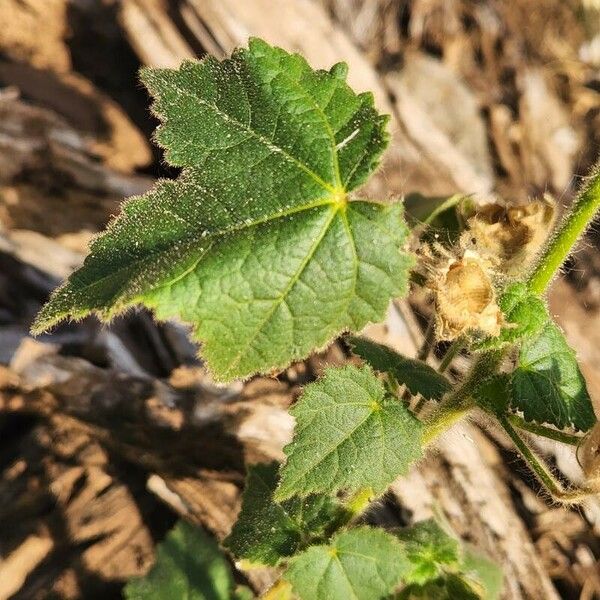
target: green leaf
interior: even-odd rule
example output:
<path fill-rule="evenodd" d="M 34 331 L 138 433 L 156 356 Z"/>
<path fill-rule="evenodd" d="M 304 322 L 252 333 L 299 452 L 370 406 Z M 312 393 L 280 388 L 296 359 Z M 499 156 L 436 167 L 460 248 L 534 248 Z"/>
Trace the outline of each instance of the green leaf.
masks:
<path fill-rule="evenodd" d="M 473 392 L 473 396 L 479 405 L 496 414 L 504 414 L 508 410 L 511 394 L 511 376 L 506 373 L 500 373 L 483 380 L 477 386 Z"/>
<path fill-rule="evenodd" d="M 324 535 L 326 529 L 339 515 L 342 508 L 330 497 L 322 495 L 305 498 L 291 498 L 278 505 L 272 498 L 278 482 L 278 463 L 250 466 L 242 501 L 241 511 L 231 533 L 224 543 L 236 557 L 243 558 L 255 563 L 274 565 L 282 558 L 295 554 L 298 550 Z"/>
<path fill-rule="evenodd" d="M 530 292 L 524 283 L 513 283 L 507 287 L 498 302 L 508 326 L 503 327 L 498 337 L 485 339 L 477 345 L 478 349 L 485 349 L 501 347 L 506 344 L 515 343 L 520 340 L 537 334 L 546 324 L 549 320 L 548 312 L 544 303 L 537 295 Z"/>
<path fill-rule="evenodd" d="M 366 339 L 352 336 L 348 339 L 353 352 L 364 360 L 375 369 L 382 372 L 391 373 L 398 383 L 405 385 L 413 396 L 420 395 L 427 399 L 438 400 L 453 387 L 446 378 L 424 362 L 402 356 L 390 348 Z"/>
<path fill-rule="evenodd" d="M 360 527 L 336 535 L 329 545 L 314 546 L 293 558 L 283 577 L 292 584 L 294 592 L 303 600 L 379 600 L 387 597 L 405 574 L 409 566 L 400 544 L 393 536 L 380 529 Z"/>
<path fill-rule="evenodd" d="M 476 549 L 465 548 L 463 552 L 463 556 L 461 570 L 469 580 L 477 582 L 483 590 L 481 596 L 487 600 L 497 600 L 502 592 L 503 580 L 503 573 L 499 566 L 489 559 L 482 555 L 480 551 Z"/>
<path fill-rule="evenodd" d="M 402 590 L 396 600 L 480 600 L 486 597 L 477 592 L 466 579 L 457 574 L 451 573 L 447 573 L 433 581 L 429 581 L 423 585 L 413 584 Z"/>
<path fill-rule="evenodd" d="M 284 450 L 288 459 L 282 470 L 281 483 L 274 497 L 280 501 L 295 495 L 304 496 L 316 492 L 334 493 L 341 489 L 356 491 L 362 488 L 372 488 L 375 494 L 381 493 L 396 477 L 407 473 L 411 464 L 422 455 L 421 444 L 422 425 L 397 398 L 387 397 L 383 385 L 368 366 L 361 367 L 347 366 L 327 370 L 322 379 L 307 386 L 299 400 L 290 411 L 296 420 L 295 438 Z"/>
<path fill-rule="evenodd" d="M 404 199 L 407 219 L 411 227 L 427 226 L 421 234 L 421 240 L 433 243 L 433 242 L 451 245 L 457 241 L 463 226 L 458 207 L 469 199 L 460 195 L 454 195 L 450 197 L 428 197 L 418 193 L 409 193 Z"/>
<path fill-rule="evenodd" d="M 397 537 L 403 542 L 405 552 L 412 568 L 405 575 L 403 580 L 407 585 L 397 597 L 406 600 L 412 598 L 466 600 L 480 598 L 488 600 L 496 600 L 502 590 L 502 572 L 493 562 L 483 556 L 481 552 L 462 547 L 458 540 L 444 531 L 435 520 L 428 520 L 417 523 L 409 528 L 396 532 Z"/>
<path fill-rule="evenodd" d="M 234 591 L 233 600 L 255 600 L 256 596 L 251 589 L 246 586 L 238 585 Z"/>
<path fill-rule="evenodd" d="M 128 600 L 211 600 L 231 600 L 233 592 L 234 584 L 228 563 L 221 553 L 216 542 L 200 529 L 181 520 L 157 548 L 156 563 L 145 577 L 131 580 L 125 587 L 124 594 Z"/>
<path fill-rule="evenodd" d="M 54 295 L 39 315 L 32 330 L 40 332 L 67 317 L 80 318 L 92 312 L 107 320 L 132 305 L 145 304 L 161 319 L 176 317 L 193 325 L 193 336 L 203 343 L 203 355 L 217 379 L 226 380 L 284 367 L 327 343 L 343 330 L 360 330 L 366 323 L 383 319 L 390 298 L 406 294 L 408 269 L 413 262 L 403 249 L 407 234 L 401 204 L 386 205 L 350 199 L 348 194 L 367 179 L 387 144 L 386 119 L 374 110 L 372 94 L 355 94 L 345 82 L 346 66 L 337 64 L 330 71 L 312 70 L 303 58 L 254 39 L 247 49 L 238 49 L 222 63 L 209 56 L 201 62 L 185 61 L 178 70 L 144 69 L 141 78 L 155 98 L 154 110 L 163 122 L 156 136 L 171 164 L 185 167 L 177 181 L 160 181 L 149 194 L 129 200 L 104 234 L 95 239 L 85 262 Z"/>
<path fill-rule="evenodd" d="M 458 568 L 460 561 L 460 546 L 458 541 L 443 530 L 436 521 L 431 519 L 417 523 L 409 528 L 399 531 L 396 535 L 403 542 L 407 557 L 411 564 L 411 569 L 405 577 L 405 582 L 421 585 L 428 581 L 436 579 L 447 569 Z"/>
<path fill-rule="evenodd" d="M 543 328 L 535 335 L 524 340 L 521 347 L 517 367 L 512 375 L 512 391 L 511 404 L 514 409 L 522 411 L 525 419 L 539 423 L 549 423 L 561 429 L 572 426 L 581 431 L 588 431 L 596 421 L 593 408 L 584 377 L 579 368 L 574 351 L 569 346 L 558 326 L 549 320 Z"/>

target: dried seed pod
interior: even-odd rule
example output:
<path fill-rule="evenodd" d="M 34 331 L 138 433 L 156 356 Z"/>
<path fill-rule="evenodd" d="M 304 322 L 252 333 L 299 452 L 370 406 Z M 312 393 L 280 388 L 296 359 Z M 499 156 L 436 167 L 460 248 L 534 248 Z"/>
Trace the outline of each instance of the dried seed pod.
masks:
<path fill-rule="evenodd" d="M 487 263 L 475 252 L 466 251 L 461 259 L 446 255 L 439 258 L 437 264 L 429 266 L 428 286 L 434 293 L 436 309 L 437 329 L 437 338 L 443 340 L 453 340 L 469 330 L 497 337 L 504 322 L 502 313 L 496 302 L 496 296 Z"/>
<path fill-rule="evenodd" d="M 577 458 L 589 485 L 600 490 L 600 422 L 596 424 L 579 445 L 577 451 Z"/>
<path fill-rule="evenodd" d="M 547 194 L 543 199 L 533 200 L 526 204 L 513 206 L 503 206 L 499 204 L 491 204 L 479 207 L 468 206 L 471 213 L 466 215 L 468 229 L 462 234 L 460 242 L 464 249 L 476 250 L 484 260 L 488 260 L 496 269 L 510 277 L 521 275 L 545 242 L 554 224 L 556 215 L 555 201 Z"/>

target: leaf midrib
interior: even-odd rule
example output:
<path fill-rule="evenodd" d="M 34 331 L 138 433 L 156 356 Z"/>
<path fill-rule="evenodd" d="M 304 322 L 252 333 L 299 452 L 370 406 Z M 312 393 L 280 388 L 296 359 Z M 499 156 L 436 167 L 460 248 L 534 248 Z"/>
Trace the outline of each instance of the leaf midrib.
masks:
<path fill-rule="evenodd" d="M 265 146 L 272 152 L 280 154 L 306 174 L 327 191 L 332 192 L 336 191 L 335 184 L 329 183 L 322 178 L 309 167 L 293 156 L 283 148 L 248 125 L 232 117 L 220 109 L 216 104 L 212 103 L 197 95 L 184 89 L 177 85 L 173 85 L 173 88 L 184 97 L 186 96 L 194 99 L 200 104 L 206 107 L 225 121 L 233 125 L 258 140 L 261 144 Z M 339 175 L 336 175 L 335 159 L 334 161 L 334 174 L 339 180 Z M 334 147 L 333 155 L 338 156 Z M 331 130 L 329 127 L 328 136 L 331 136 Z"/>
<path fill-rule="evenodd" d="M 363 406 L 370 409 L 363 418 L 346 434 L 332 445 L 324 452 L 320 453 L 319 458 L 307 468 L 303 469 L 302 473 L 294 478 L 291 484 L 287 483 L 287 487 L 291 486 L 294 487 L 296 483 L 302 480 L 313 470 L 340 447 L 340 446 L 346 442 L 377 412 L 370 408 L 370 405 L 365 403 Z M 284 500 L 287 496 L 280 498 Z M 334 405 L 335 409 L 338 406 Z M 385 410 L 383 407 L 381 410 Z"/>
<path fill-rule="evenodd" d="M 210 245 L 214 244 L 216 239 L 255 227 L 299 213 L 317 208 L 335 204 L 331 197 L 326 197 L 301 206 L 297 206 L 290 209 L 249 222 L 240 223 L 228 228 L 223 228 L 202 237 L 202 232 L 192 236 L 187 240 L 177 240 L 172 243 L 184 243 L 192 245 L 196 242 L 205 242 Z M 107 274 L 88 283 L 80 285 L 77 288 L 79 292 L 95 286 L 129 269 L 134 269 L 138 266 L 172 249 L 173 245 L 152 250 L 146 254 Z M 171 285 L 185 276 L 195 268 L 202 257 L 200 257 L 187 269 L 176 277 L 156 286 L 155 290 Z M 95 256 L 92 249 L 91 256 Z"/>
<path fill-rule="evenodd" d="M 331 213 L 318 237 L 314 241 L 312 246 L 281 294 L 277 297 L 273 299 L 273 304 L 260 324 L 253 332 L 246 342 L 238 351 L 229 364 L 225 374 L 227 376 L 238 366 L 241 359 L 245 352 L 249 349 L 256 338 L 273 316 L 275 312 L 288 296 L 293 288 L 299 280 L 302 274 L 314 256 L 320 244 L 327 234 L 335 218 L 339 212 L 333 203 L 331 203 Z"/>

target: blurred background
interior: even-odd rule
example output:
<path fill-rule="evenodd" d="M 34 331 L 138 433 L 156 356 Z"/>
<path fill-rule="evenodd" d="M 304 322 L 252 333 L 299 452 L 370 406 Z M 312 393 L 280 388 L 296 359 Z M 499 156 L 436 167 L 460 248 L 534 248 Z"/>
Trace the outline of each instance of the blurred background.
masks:
<path fill-rule="evenodd" d="M 124 581 L 147 570 L 154 559 L 154 548 L 180 515 L 201 524 L 219 539 L 227 534 L 238 510 L 246 463 L 280 457 L 293 424 L 285 411 L 301 386 L 328 364 L 346 359 L 339 344 L 274 378 L 257 377 L 243 385 L 216 386 L 207 376 L 182 326 L 154 323 L 144 311 L 132 312 L 104 328 L 91 318 L 34 340 L 28 334 L 30 323 L 51 290 L 83 260 L 89 240 L 118 211 L 121 198 L 149 190 L 156 178 L 177 176 L 150 141 L 156 124 L 136 72 L 143 65 L 176 67 L 183 59 L 212 54 L 221 58 L 252 35 L 305 55 L 313 66 L 328 67 L 341 60 L 350 63 L 349 83 L 358 91 L 373 90 L 379 110 L 390 114 L 393 143 L 367 192 L 380 198 L 416 193 L 437 198 L 461 192 L 489 200 L 498 197 L 523 201 L 548 191 L 564 206 L 600 152 L 600 0 L 0 0 L 0 599 L 119 598 Z M 600 598 L 600 499 L 572 511 L 549 505 L 503 436 L 477 423 L 464 425 L 441 441 L 437 452 L 408 477 L 394 484 L 371 518 L 388 523 L 407 523 L 440 512 L 463 538 L 503 564 L 506 599 Z M 551 291 L 550 306 L 577 351 L 598 413 L 600 399 L 600 232 L 592 230 Z M 412 354 L 422 337 L 422 303 L 418 298 L 392 305 L 386 324 L 370 328 L 370 334 Z M 573 455 L 550 443 L 541 448 L 566 477 L 579 477 Z M 256 572 L 249 582 L 258 592 L 267 586 L 273 573 Z"/>

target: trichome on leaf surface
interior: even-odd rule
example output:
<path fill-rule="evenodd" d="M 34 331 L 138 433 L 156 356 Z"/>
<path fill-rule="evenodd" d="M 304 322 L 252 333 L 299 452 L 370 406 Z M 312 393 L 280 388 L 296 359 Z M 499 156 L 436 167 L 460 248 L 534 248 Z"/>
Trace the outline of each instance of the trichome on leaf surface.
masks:
<path fill-rule="evenodd" d="M 478 557 L 432 520 L 397 531 L 367 526 L 361 514 L 399 476 L 406 473 L 439 435 L 473 411 L 483 412 L 507 433 L 546 491 L 556 501 L 577 502 L 600 489 L 598 427 L 586 385 L 573 352 L 546 309 L 545 290 L 600 207 L 600 170 L 595 170 L 557 226 L 555 203 L 547 197 L 519 207 L 505 203 L 480 206 L 469 199 L 450 198 L 412 231 L 404 224 L 402 202 L 384 203 L 363 198 L 358 190 L 375 168 L 387 144 L 386 117 L 377 114 L 371 93 L 355 94 L 346 83 L 347 65 L 337 64 L 328 71 L 312 69 L 303 58 L 255 39 L 227 59 L 183 63 L 179 69 L 144 69 L 141 78 L 155 99 L 153 109 L 162 122 L 155 137 L 172 165 L 184 168 L 176 181 L 160 181 L 148 194 L 128 200 L 104 233 L 93 241 L 85 263 L 54 293 L 33 327 L 42 332 L 66 317 L 79 318 L 93 312 L 106 321 L 131 306 L 144 304 L 161 319 L 176 317 L 191 324 L 207 365 L 217 379 L 226 380 L 279 370 L 327 344 L 343 332 L 359 332 L 367 323 L 382 320 L 391 299 L 406 295 L 410 284 L 426 287 L 432 299 L 431 329 L 418 361 L 365 338 L 348 337 L 348 346 L 364 364 L 327 369 L 322 378 L 308 385 L 291 411 L 297 422 L 293 439 L 285 449 L 286 463 L 250 466 L 239 519 L 224 544 L 242 570 L 258 563 L 279 568 L 280 580 L 263 597 L 327 600 L 402 598 L 495 598 L 500 593 L 501 576 L 495 565 Z M 236 585 L 226 559 L 203 532 L 182 523 L 166 538 L 150 575 L 127 585 L 128 598 L 251 598 L 251 590 Z M 530 444 L 530 436 L 542 436 L 576 447 L 587 476 L 583 487 L 564 486 Z M 458 235 L 431 237 L 427 224 L 444 211 L 455 211 Z M 472 369 L 461 379 L 445 373 L 458 351 L 471 353 Z M 453 342 L 437 370 L 425 363 L 432 345 L 441 338 Z"/>

